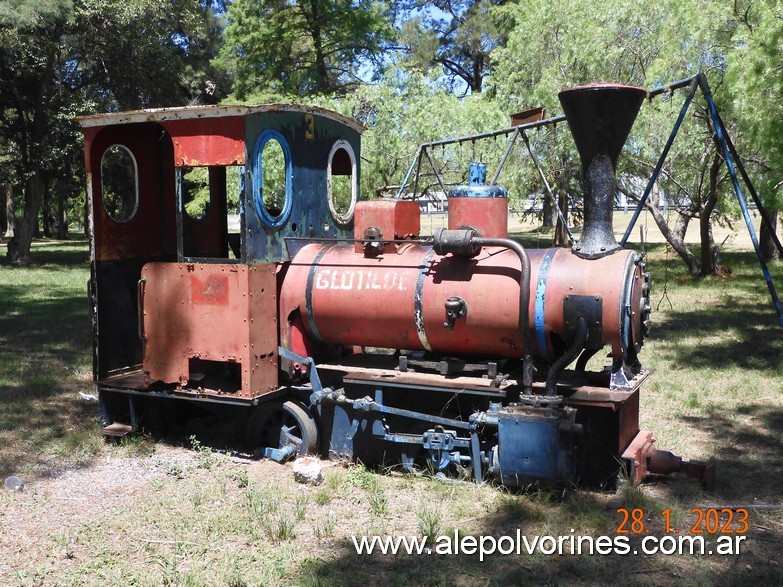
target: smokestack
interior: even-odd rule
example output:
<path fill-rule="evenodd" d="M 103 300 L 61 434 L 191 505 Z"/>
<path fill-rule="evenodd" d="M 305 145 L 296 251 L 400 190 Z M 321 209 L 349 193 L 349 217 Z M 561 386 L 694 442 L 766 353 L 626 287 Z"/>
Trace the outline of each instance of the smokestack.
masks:
<path fill-rule="evenodd" d="M 573 246 L 573 252 L 580 257 L 591 259 L 600 258 L 621 248 L 615 239 L 612 226 L 613 203 L 617 189 L 615 175 L 617 160 L 646 95 L 645 89 L 628 86 L 608 84 L 592 84 L 592 85 L 560 91 L 559 98 L 581 159 L 584 184 L 584 225 L 581 239 Z"/>

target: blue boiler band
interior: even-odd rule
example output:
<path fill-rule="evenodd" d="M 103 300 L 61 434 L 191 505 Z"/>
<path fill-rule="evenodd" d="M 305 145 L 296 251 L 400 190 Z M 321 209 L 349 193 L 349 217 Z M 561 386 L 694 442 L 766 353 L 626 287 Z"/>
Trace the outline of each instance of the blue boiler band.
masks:
<path fill-rule="evenodd" d="M 535 314 L 534 321 L 536 341 L 540 356 L 547 357 L 548 353 L 545 325 L 545 301 L 548 276 L 554 254 L 557 252 L 557 249 L 551 248 L 546 251 L 541 263 L 536 289 L 535 298 Z"/>

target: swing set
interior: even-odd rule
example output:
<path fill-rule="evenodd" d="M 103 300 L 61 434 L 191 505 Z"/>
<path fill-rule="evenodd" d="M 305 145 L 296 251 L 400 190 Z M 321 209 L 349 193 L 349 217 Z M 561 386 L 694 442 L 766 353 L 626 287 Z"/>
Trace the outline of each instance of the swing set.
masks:
<path fill-rule="evenodd" d="M 783 258 L 783 248 L 767 212 L 753 184 L 717 109 L 706 77 L 702 72 L 694 76 L 648 90 L 647 100 L 664 95 L 672 95 L 677 90 L 685 89 L 685 97 L 678 116 L 620 242 L 620 246 L 625 246 L 655 184 L 697 91 L 700 91 L 706 103 L 715 140 L 724 161 L 765 281 L 779 322 L 783 327 L 783 306 L 776 292 L 770 272 L 760 246 L 741 185 L 742 181 L 758 211 L 762 221 L 772 237 L 775 247 Z M 449 145 L 460 145 L 470 142 L 475 146 L 476 141 L 502 137 L 506 137 L 506 147 L 488 185 L 495 185 L 517 141 L 521 139 L 536 168 L 551 203 L 567 233 L 571 243 L 575 243 L 574 237 L 542 168 L 531 147 L 528 131 L 555 126 L 566 121 L 566 117 L 561 115 L 549 118 L 533 117 L 511 127 L 478 134 L 424 143 L 419 146 L 396 197 L 401 199 L 409 182 L 413 181 L 412 197 L 416 199 L 422 170 L 422 162 L 426 159 L 443 193 L 447 193 L 446 187 L 434 163 L 431 155 L 437 147 L 444 148 Z"/>

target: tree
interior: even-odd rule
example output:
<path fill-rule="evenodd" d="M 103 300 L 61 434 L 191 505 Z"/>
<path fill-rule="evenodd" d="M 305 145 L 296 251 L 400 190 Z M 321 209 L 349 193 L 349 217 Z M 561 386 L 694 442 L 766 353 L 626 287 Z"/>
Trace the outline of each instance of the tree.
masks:
<path fill-rule="evenodd" d="M 310 95 L 343 92 L 358 82 L 361 68 L 370 68 L 380 60 L 382 51 L 393 35 L 387 5 L 380 0 L 236 0 L 229 6 L 222 50 L 218 61 L 234 78 L 234 92 L 240 100 L 256 90 L 269 90 L 283 94 Z"/>
<path fill-rule="evenodd" d="M 453 88 L 464 84 L 465 92 L 478 93 L 482 91 L 485 77 L 492 71 L 491 52 L 504 43 L 507 31 L 502 19 L 497 18 L 496 7 L 504 4 L 506 0 L 410 0 L 402 3 L 405 19 L 402 25 L 400 41 L 407 55 L 406 62 L 408 66 L 427 72 L 433 67 L 440 67 L 451 83 Z"/>
<path fill-rule="evenodd" d="M 681 258 L 692 275 L 701 276 L 715 273 L 719 264 L 719 246 L 713 241 L 712 222 L 728 222 L 731 214 L 736 212 L 732 199 L 733 193 L 721 153 L 715 142 L 714 132 L 704 107 L 696 104 L 677 138 L 677 148 L 672 151 L 645 206 L 668 243 Z M 640 179 L 649 177 L 653 170 L 656 154 L 662 150 L 669 128 L 673 126 L 672 104 L 659 102 L 648 106 L 640 116 L 633 134 L 640 149 L 625 158 L 618 184 L 619 189 L 634 202 L 639 202 L 644 183 Z M 685 235 L 692 220 L 698 223 L 701 248 L 698 254 L 686 244 Z M 674 216 L 674 221 L 670 221 L 667 210 Z"/>
<path fill-rule="evenodd" d="M 62 60 L 62 48 L 58 42 L 52 42 L 44 37 L 48 32 L 59 41 L 73 15 L 71 3 L 57 1 L 36 3 L 30 0 L 19 4 L 14 11 L 4 4 L 0 24 L 0 37 L 3 51 L 0 55 L 0 83 L 11 91 L 2 94 L 2 125 L 4 133 L 14 143 L 11 152 L 15 155 L 12 169 L 13 179 L 24 184 L 25 199 L 23 217 L 16 227 L 15 234 L 8 244 L 8 257 L 15 262 L 29 262 L 29 249 L 38 221 L 38 217 L 44 194 L 44 170 L 52 165 L 45 148 L 48 126 L 48 115 L 56 105 L 57 93 L 54 89 L 58 66 Z"/>
<path fill-rule="evenodd" d="M 561 89 L 596 81 L 609 81 L 646 87 L 683 78 L 701 71 L 707 72 L 724 118 L 730 119 L 732 114 L 723 82 L 728 57 L 734 49 L 732 38 L 736 31 L 735 3 L 726 1 L 707 3 L 696 0 L 679 0 L 665 5 L 633 0 L 616 3 L 600 14 L 596 13 L 592 2 L 585 0 L 569 0 L 548 6 L 528 0 L 500 8 L 508 19 L 516 23 L 506 45 L 492 53 L 498 65 L 491 85 L 499 98 L 514 108 L 543 105 L 551 112 L 561 111 L 555 97 Z M 712 239 L 711 223 L 715 215 L 732 211 L 725 191 L 725 177 L 719 153 L 705 122 L 704 109 L 697 106 L 693 109 L 687 131 L 682 131 L 669 158 L 666 177 L 661 179 L 663 191 L 678 195 L 686 205 L 676 208 L 674 228 L 656 206 L 655 197 L 648 202 L 648 207 L 665 236 L 681 255 L 693 274 L 709 274 L 717 269 L 717 248 Z M 617 169 L 624 191 L 633 195 L 645 183 L 676 117 L 676 111 L 654 111 L 645 106 L 628 142 L 630 155 L 621 158 Z M 701 254 L 697 255 L 684 244 L 684 232 L 693 216 L 700 220 Z M 562 161 L 571 157 L 564 151 Z M 559 185 L 554 176 L 550 184 Z"/>
<path fill-rule="evenodd" d="M 62 225 L 67 194 L 64 187 L 58 191 L 55 186 L 74 186 L 83 164 L 80 152 L 81 137 L 73 118 L 78 113 L 107 109 L 180 104 L 209 95 L 210 84 L 194 82 L 194 70 L 187 67 L 193 39 L 205 38 L 204 27 L 209 21 L 206 7 L 187 1 L 133 0 L 1 0 L 0 5 L 0 83 L 6 90 L 0 96 L 0 129 L 10 161 L 4 172 L 3 181 L 23 185 L 23 215 L 8 246 L 8 256 L 12 262 L 25 263 L 30 261 L 30 245 L 37 228 L 45 194 L 50 190 L 57 195 L 58 216 Z"/>
<path fill-rule="evenodd" d="M 754 166 L 756 187 L 770 212 L 773 226 L 777 225 L 778 212 L 783 204 L 783 146 L 780 139 L 783 134 L 783 119 L 780 115 L 780 106 L 783 101 L 783 66 L 780 58 L 783 41 L 783 24 L 779 2 L 761 1 L 737 7 L 736 15 L 738 29 L 734 53 L 728 67 L 728 85 L 734 105 L 734 113 L 740 125 L 749 132 L 743 149 L 748 155 L 746 159 Z M 775 259 L 778 255 L 770 233 L 762 223 L 760 234 L 760 244 L 767 259 Z"/>
<path fill-rule="evenodd" d="M 450 91 L 449 85 L 442 80 L 437 81 L 423 74 L 397 69 L 389 72 L 379 83 L 361 87 L 344 101 L 344 112 L 368 126 L 363 136 L 362 156 L 363 162 L 361 182 L 363 196 L 395 194 L 403 180 L 420 144 L 445 138 L 471 135 L 500 128 L 508 124 L 508 116 L 486 96 L 478 95 L 460 99 Z M 503 142 L 477 142 L 434 149 L 421 165 L 422 177 L 418 187 L 418 193 L 447 190 L 454 185 L 467 183 L 468 164 L 474 160 L 484 160 L 490 166 L 499 160 L 505 146 Z M 407 187 L 406 194 L 413 191 L 412 181 Z M 437 172 L 437 177 L 430 165 L 430 159 Z"/>

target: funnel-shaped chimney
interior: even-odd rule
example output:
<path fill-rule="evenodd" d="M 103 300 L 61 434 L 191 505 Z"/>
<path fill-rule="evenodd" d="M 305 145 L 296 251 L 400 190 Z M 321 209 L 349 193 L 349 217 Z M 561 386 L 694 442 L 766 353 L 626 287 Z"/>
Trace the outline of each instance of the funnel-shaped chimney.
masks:
<path fill-rule="evenodd" d="M 612 211 L 616 190 L 615 171 L 617 160 L 646 94 L 644 89 L 627 86 L 607 84 L 595 84 L 559 92 L 559 98 L 582 161 L 585 191 L 584 198 L 584 226 L 581 239 L 574 246 L 574 253 L 585 258 L 598 258 L 611 253 L 620 248 L 615 239 L 612 227 Z"/>

